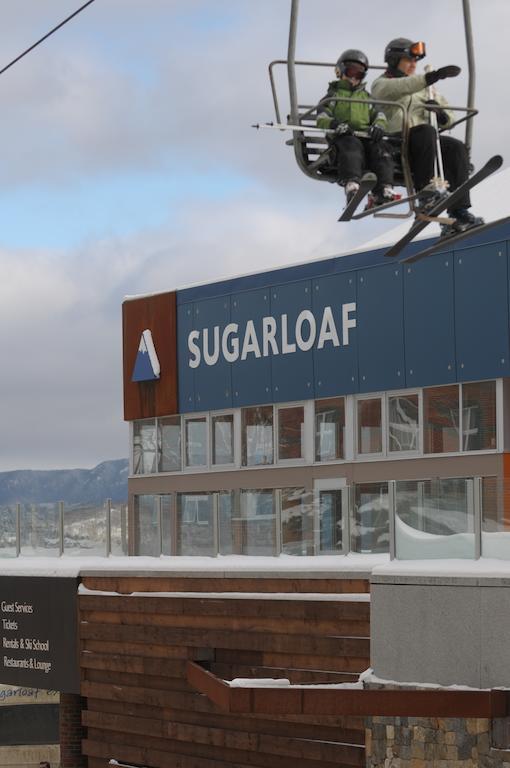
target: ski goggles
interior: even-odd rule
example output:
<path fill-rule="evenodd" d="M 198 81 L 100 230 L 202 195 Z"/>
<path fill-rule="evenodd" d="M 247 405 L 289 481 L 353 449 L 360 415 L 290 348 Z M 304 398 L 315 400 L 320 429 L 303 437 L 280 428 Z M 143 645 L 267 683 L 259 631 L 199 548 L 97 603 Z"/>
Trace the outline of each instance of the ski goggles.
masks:
<path fill-rule="evenodd" d="M 411 58 L 417 61 L 423 59 L 426 55 L 426 46 L 424 42 L 420 41 L 421 42 L 416 42 L 411 45 L 403 51 L 404 56 Z"/>
<path fill-rule="evenodd" d="M 342 74 L 349 78 L 353 78 L 361 80 L 365 77 L 366 72 L 366 68 L 362 64 L 355 62 L 345 62 L 341 69 Z"/>

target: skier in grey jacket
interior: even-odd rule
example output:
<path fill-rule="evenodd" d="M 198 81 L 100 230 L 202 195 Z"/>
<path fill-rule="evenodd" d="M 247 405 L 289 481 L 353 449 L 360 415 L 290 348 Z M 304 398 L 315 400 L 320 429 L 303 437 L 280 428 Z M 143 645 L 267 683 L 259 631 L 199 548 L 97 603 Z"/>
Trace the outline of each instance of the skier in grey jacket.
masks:
<path fill-rule="evenodd" d="M 375 98 L 397 102 L 406 108 L 410 127 L 408 156 L 415 187 L 419 194 L 420 203 L 425 206 L 431 203 L 429 184 L 434 175 L 437 148 L 436 131 L 430 122 L 431 108 L 436 113 L 438 127 L 446 128 L 454 122 L 453 113 L 448 110 L 448 103 L 440 94 L 436 94 L 434 100 L 430 100 L 428 87 L 443 79 L 457 76 L 461 69 L 452 65 L 422 74 L 416 74 L 416 63 L 426 55 L 424 43 L 414 43 L 408 38 L 396 38 L 387 45 L 384 58 L 389 68 L 373 83 L 371 90 Z M 452 191 L 469 178 L 469 158 L 465 145 L 457 139 L 441 134 L 440 140 L 446 179 Z M 455 220 L 454 231 L 484 223 L 482 218 L 472 215 L 469 193 L 447 213 Z M 381 105 L 388 119 L 388 133 L 399 133 L 402 129 L 402 111 L 396 107 Z"/>

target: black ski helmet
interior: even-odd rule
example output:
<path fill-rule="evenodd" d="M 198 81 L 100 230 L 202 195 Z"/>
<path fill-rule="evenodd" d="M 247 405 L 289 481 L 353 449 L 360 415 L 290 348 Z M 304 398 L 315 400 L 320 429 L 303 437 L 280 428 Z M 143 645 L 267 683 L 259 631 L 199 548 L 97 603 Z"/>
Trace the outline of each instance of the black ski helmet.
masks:
<path fill-rule="evenodd" d="M 425 43 L 421 42 L 415 42 L 406 38 L 396 38 L 389 42 L 385 49 L 385 61 L 389 67 L 396 68 L 401 58 L 404 57 L 414 58 L 418 60 L 424 58 L 426 54 L 426 50 Z"/>
<path fill-rule="evenodd" d="M 344 74 L 346 65 L 347 63 L 352 62 L 360 64 L 364 69 L 363 79 L 369 67 L 369 62 L 367 57 L 361 50 L 355 49 L 346 49 L 340 56 L 337 61 L 336 66 L 337 73 Z"/>

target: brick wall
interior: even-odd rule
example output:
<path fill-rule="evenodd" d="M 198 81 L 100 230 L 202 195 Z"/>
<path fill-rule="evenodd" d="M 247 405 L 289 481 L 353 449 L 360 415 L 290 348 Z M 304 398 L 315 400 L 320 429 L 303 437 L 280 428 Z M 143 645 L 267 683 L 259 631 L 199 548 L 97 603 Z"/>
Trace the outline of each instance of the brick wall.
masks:
<path fill-rule="evenodd" d="M 86 759 L 82 754 L 82 739 L 85 738 L 85 730 L 81 723 L 81 712 L 83 704 L 82 698 L 78 695 L 61 693 L 60 698 L 60 736 L 61 768 L 84 768 L 86 765 Z"/>

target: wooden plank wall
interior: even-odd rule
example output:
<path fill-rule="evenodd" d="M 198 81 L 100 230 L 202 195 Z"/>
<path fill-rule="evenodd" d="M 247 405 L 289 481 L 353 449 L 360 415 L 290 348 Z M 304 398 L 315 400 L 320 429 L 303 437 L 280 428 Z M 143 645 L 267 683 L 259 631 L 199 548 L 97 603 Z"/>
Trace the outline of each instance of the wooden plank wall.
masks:
<path fill-rule="evenodd" d="M 342 598 L 342 592 L 368 592 L 368 582 L 336 579 L 294 579 L 120 578 L 85 577 L 84 586 L 99 593 L 79 595 L 82 695 L 87 698 L 82 720 L 88 731 L 83 747 L 90 768 L 106 768 L 109 759 L 156 768 L 257 768 L 304 768 L 327 768 L 364 765 L 364 721 L 356 717 L 232 715 L 223 712 L 188 685 L 185 675 L 186 659 L 201 660 L 216 675 L 228 680 L 237 677 L 287 677 L 294 683 L 352 682 L 369 664 L 369 602 Z"/>

